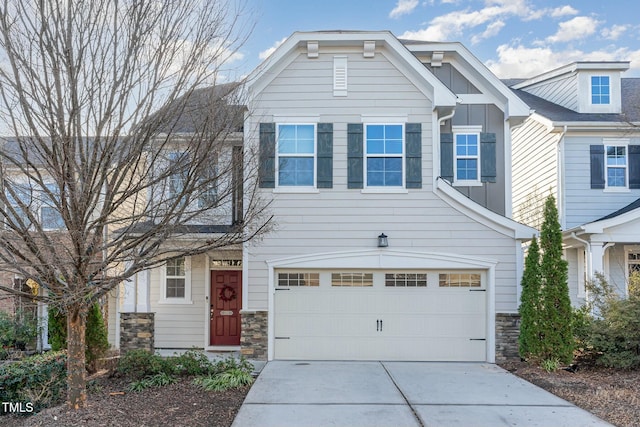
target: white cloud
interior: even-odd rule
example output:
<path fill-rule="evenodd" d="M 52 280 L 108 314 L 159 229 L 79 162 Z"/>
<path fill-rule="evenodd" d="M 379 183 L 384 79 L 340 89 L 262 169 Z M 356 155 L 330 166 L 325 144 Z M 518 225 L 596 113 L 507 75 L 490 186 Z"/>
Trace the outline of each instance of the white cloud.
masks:
<path fill-rule="evenodd" d="M 286 41 L 287 37 L 284 37 L 284 38 L 279 41 L 278 41 L 271 47 L 259 53 L 259 59 L 263 60 L 269 57 L 280 45 Z"/>
<path fill-rule="evenodd" d="M 488 25 L 483 33 L 475 35 L 471 38 L 471 43 L 476 44 L 485 39 L 493 37 L 497 35 L 506 24 L 502 20 L 498 20 L 493 22 Z"/>
<path fill-rule="evenodd" d="M 601 32 L 602 37 L 612 40 L 616 40 L 624 33 L 629 29 L 629 25 L 614 25 L 610 28 L 604 28 Z"/>
<path fill-rule="evenodd" d="M 536 75 L 576 61 L 616 61 L 631 60 L 631 67 L 636 68 L 635 72 L 640 72 L 640 51 L 629 51 L 626 47 L 613 50 L 608 49 L 586 52 L 577 49 L 553 50 L 548 47 L 540 47 L 532 48 L 520 45 L 513 46 L 507 45 L 502 45 L 497 48 L 498 59 L 485 62 L 487 67 L 500 78 L 510 78 L 531 77 Z"/>
<path fill-rule="evenodd" d="M 389 14 L 389 18 L 398 18 L 403 15 L 412 13 L 411 12 L 418 6 L 419 2 L 418 0 L 398 0 L 396 6 Z"/>
<path fill-rule="evenodd" d="M 595 33 L 597 27 L 601 22 L 593 18 L 584 16 L 579 16 L 567 21 L 562 22 L 559 24 L 559 28 L 556 34 L 548 37 L 545 40 L 550 43 L 565 42 L 580 39 L 582 39 Z"/>
<path fill-rule="evenodd" d="M 568 5 L 564 5 L 566 6 L 559 7 L 551 10 L 550 15 L 552 17 L 559 17 L 571 15 L 575 15 L 579 13 L 577 10 L 572 7 Z"/>

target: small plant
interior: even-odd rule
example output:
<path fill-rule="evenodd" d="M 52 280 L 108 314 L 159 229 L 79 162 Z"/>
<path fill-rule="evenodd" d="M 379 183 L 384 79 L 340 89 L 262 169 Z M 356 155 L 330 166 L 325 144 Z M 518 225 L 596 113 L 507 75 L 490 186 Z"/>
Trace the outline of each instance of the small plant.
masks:
<path fill-rule="evenodd" d="M 208 391 L 223 391 L 228 389 L 241 387 L 252 384 L 254 379 L 251 374 L 253 370 L 253 365 L 244 358 L 238 359 L 230 357 L 214 364 L 213 372 L 209 375 L 195 378 L 193 383 Z"/>
<path fill-rule="evenodd" d="M 155 375 L 149 378 L 150 384 L 157 387 L 164 386 L 177 382 L 177 379 L 173 376 L 170 375 L 163 372 Z"/>
<path fill-rule="evenodd" d="M 541 367 L 547 372 L 554 372 L 558 370 L 560 365 L 560 360 L 557 358 L 554 358 L 550 359 L 546 359 L 541 362 Z"/>
<path fill-rule="evenodd" d="M 151 380 L 148 378 L 146 378 L 130 383 L 128 390 L 132 392 L 140 392 L 152 387 Z"/>
<path fill-rule="evenodd" d="M 188 375 L 192 376 L 201 375 L 206 375 L 212 372 L 214 365 L 202 351 L 194 350 L 189 350 L 181 355 L 171 358 L 176 368 L 176 371 L 183 375 Z"/>
<path fill-rule="evenodd" d="M 141 349 L 136 350 L 131 350 L 125 353 L 118 363 L 117 372 L 122 375 L 134 379 L 139 380 L 161 373 L 172 375 L 176 372 L 176 367 L 171 359 L 166 359 L 160 356 Z"/>

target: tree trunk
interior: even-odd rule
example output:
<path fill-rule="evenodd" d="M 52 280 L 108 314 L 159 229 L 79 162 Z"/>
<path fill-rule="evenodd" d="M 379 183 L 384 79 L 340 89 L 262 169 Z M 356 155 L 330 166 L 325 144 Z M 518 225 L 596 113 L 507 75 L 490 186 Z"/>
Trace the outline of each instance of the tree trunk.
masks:
<path fill-rule="evenodd" d="M 85 357 L 85 336 L 87 312 L 87 308 L 84 304 L 80 303 L 69 308 L 67 319 L 67 393 L 67 403 L 70 409 L 78 409 L 84 407 L 86 400 L 86 380 Z"/>

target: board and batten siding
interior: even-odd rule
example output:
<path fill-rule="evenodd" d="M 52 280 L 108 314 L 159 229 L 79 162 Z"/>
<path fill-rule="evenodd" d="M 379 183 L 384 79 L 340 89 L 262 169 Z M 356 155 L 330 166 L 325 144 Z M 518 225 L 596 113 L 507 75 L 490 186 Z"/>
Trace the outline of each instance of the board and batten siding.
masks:
<path fill-rule="evenodd" d="M 532 119 L 528 119 L 524 124 L 513 131 L 512 139 L 513 143 L 512 162 L 513 214 L 514 220 L 539 229 L 542 223 L 544 203 L 549 194 L 553 194 L 557 199 L 558 195 L 558 142 L 561 135 L 549 133 L 544 125 Z"/>
<path fill-rule="evenodd" d="M 191 257 L 191 298 L 192 304 L 173 304 L 160 302 L 162 293 L 163 281 L 163 266 L 155 268 L 151 271 L 150 284 L 150 311 L 155 313 L 155 348 L 187 348 L 203 346 L 205 331 L 205 317 L 206 275 L 209 271 L 204 255 Z"/>
<path fill-rule="evenodd" d="M 601 189 L 592 189 L 590 182 L 590 145 L 603 144 L 603 138 L 595 136 L 582 136 L 566 135 L 564 144 L 565 184 L 565 205 L 566 225 L 567 229 L 588 223 L 603 217 L 631 203 L 640 197 L 640 189 L 632 189 L 628 191 L 609 191 Z M 630 138 L 630 144 L 640 144 L 639 138 Z"/>
<path fill-rule="evenodd" d="M 271 189 L 262 189 L 264 198 L 273 200 L 270 209 L 274 216 L 276 229 L 261 240 L 246 245 L 248 277 L 244 280 L 249 286 L 246 308 L 250 310 L 266 310 L 268 306 L 268 269 L 266 261 L 308 254 L 376 249 L 378 235 L 383 232 L 389 236 L 389 248 L 395 250 L 466 255 L 496 260 L 496 310 L 501 311 L 516 311 L 516 253 L 514 240 L 475 221 L 452 208 L 432 192 L 433 128 L 432 101 L 417 89 L 407 77 L 378 50 L 374 58 L 363 58 L 361 51 L 334 53 L 348 56 L 348 95 L 334 98 L 332 88 L 333 53 L 320 52 L 319 58 L 310 60 L 302 53 L 281 72 L 249 105 L 250 114 L 245 125 L 249 144 L 257 144 L 259 122 L 276 122 L 278 117 L 312 115 L 318 123 L 333 123 L 333 188 L 309 192 L 290 193 Z M 365 190 L 347 188 L 347 124 L 361 123 L 364 116 L 403 117 L 409 123 L 420 123 L 422 127 L 422 188 L 398 193 L 369 193 Z"/>

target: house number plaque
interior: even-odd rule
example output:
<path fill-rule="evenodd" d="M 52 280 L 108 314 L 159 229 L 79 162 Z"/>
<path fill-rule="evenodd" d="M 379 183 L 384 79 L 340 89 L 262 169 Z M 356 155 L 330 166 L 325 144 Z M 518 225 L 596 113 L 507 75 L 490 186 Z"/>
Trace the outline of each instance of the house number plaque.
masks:
<path fill-rule="evenodd" d="M 233 311 L 225 310 L 221 311 L 220 310 L 220 315 L 223 316 L 229 316 L 233 315 Z"/>

